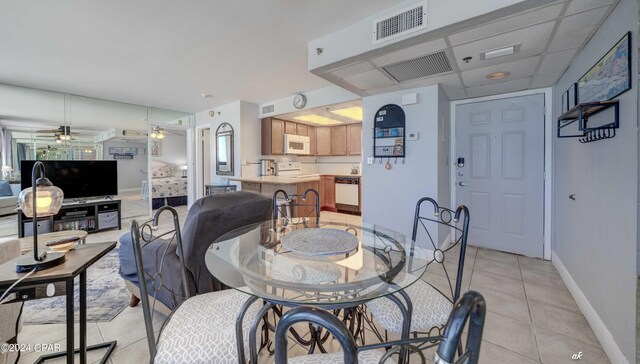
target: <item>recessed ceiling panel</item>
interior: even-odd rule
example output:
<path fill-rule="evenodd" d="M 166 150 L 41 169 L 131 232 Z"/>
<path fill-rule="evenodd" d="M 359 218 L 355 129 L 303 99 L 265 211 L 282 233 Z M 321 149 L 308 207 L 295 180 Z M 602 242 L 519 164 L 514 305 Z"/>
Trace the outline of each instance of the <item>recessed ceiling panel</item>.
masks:
<path fill-rule="evenodd" d="M 446 48 L 447 46 L 445 40 L 441 38 L 435 40 L 409 47 L 374 58 L 370 61 L 375 65 L 380 67 L 410 59 L 416 58 L 420 56 L 432 53 Z"/>
<path fill-rule="evenodd" d="M 415 80 L 407 81 L 400 84 L 403 89 L 407 89 L 419 87 L 423 87 L 436 84 L 440 84 L 445 90 L 459 89 L 464 87 L 463 86 L 457 73 L 449 73 L 451 74 L 429 77 L 423 78 Z"/>
<path fill-rule="evenodd" d="M 368 60 L 363 62 L 355 63 L 347 66 L 336 69 L 331 71 L 334 75 L 340 78 L 344 78 L 353 75 L 363 72 L 375 69 L 375 68 Z"/>
<path fill-rule="evenodd" d="M 559 79 L 562 76 L 563 72 L 560 72 L 555 74 L 539 74 L 534 76 L 530 88 L 532 89 L 544 87 L 548 87 L 554 85 Z"/>
<path fill-rule="evenodd" d="M 574 0 L 569 3 L 565 15 L 569 15 L 603 6 L 608 5 L 615 1 L 609 0 Z"/>
<path fill-rule="evenodd" d="M 482 25 L 478 27 L 448 36 L 452 46 L 456 46 L 496 35 L 532 25 L 554 19 L 559 16 L 562 9 L 563 4 L 556 4 L 522 14 L 504 18 L 494 22 Z"/>
<path fill-rule="evenodd" d="M 582 13 L 563 18 L 556 32 L 548 51 L 553 52 L 580 47 L 586 40 L 589 35 L 607 12 L 609 8 L 600 8 Z"/>
<path fill-rule="evenodd" d="M 363 90 L 367 90 L 381 88 L 391 86 L 395 84 L 387 77 L 377 70 L 371 70 L 354 75 L 344 78 L 345 81 Z"/>
<path fill-rule="evenodd" d="M 497 36 L 477 41 L 453 48 L 455 58 L 461 71 L 498 64 L 508 61 L 530 57 L 543 53 L 553 31 L 555 20 Z M 520 44 L 520 49 L 518 53 L 510 56 L 500 57 L 488 60 L 480 60 L 480 53 L 490 50 L 492 50 L 515 44 Z M 461 60 L 466 57 L 474 57 L 468 64 Z"/>
<path fill-rule="evenodd" d="M 467 87 L 487 85 L 492 84 L 530 77 L 534 74 L 540 58 L 541 57 L 538 56 L 526 59 L 483 68 L 466 71 L 462 72 L 462 78 L 464 83 Z M 511 73 L 508 77 L 498 81 L 491 80 L 487 78 L 488 75 L 497 72 L 507 72 Z"/>
<path fill-rule="evenodd" d="M 471 98 L 491 95 L 500 94 L 511 92 L 520 91 L 528 88 L 531 82 L 531 78 L 526 78 L 524 79 L 519 79 L 517 80 L 482 86 L 470 87 L 466 89 L 467 96 Z"/>
<path fill-rule="evenodd" d="M 559 72 L 562 72 L 566 69 L 576 53 L 577 49 L 572 49 L 563 51 L 551 53 L 547 53 L 544 57 L 537 72 L 539 74 L 555 74 Z"/>

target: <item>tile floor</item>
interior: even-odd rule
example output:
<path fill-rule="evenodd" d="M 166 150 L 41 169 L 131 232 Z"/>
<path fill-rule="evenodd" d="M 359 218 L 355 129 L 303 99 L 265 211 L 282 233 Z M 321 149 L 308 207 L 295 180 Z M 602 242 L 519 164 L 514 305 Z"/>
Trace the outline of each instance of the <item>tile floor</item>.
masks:
<path fill-rule="evenodd" d="M 551 262 L 499 252 L 469 247 L 465 264 L 465 273 L 463 279 L 464 288 L 477 290 L 485 296 L 488 310 L 482 345 L 480 362 L 493 364 L 508 363 L 543 363 L 548 364 L 576 362 L 570 358 L 574 353 L 583 352 L 581 363 L 609 363 L 608 359 Z M 140 363 L 149 361 L 141 307 L 128 307 L 110 322 L 90 323 L 88 332 L 89 344 L 117 338 L 119 344 L 110 359 L 110 363 Z M 65 336 L 64 325 L 32 325 L 24 327 L 19 337 L 21 343 L 61 343 L 64 348 Z M 126 228 L 121 231 L 113 231 L 90 235 L 89 243 L 115 239 L 124 232 Z M 322 219 L 358 222 L 358 216 L 322 212 Z M 443 282 L 442 272 L 428 270 L 423 279 L 436 284 Z M 33 363 L 40 354 L 32 353 L 22 357 L 19 363 Z M 291 343 L 290 356 L 302 355 L 304 351 L 296 343 Z M 263 354 L 260 362 L 273 362 L 273 358 Z M 90 362 L 99 358 L 101 351 L 90 354 Z M 186 217 L 186 207 L 179 210 L 181 217 Z M 338 350 L 337 345 L 329 345 L 331 349 Z M 373 339 L 373 335 L 369 334 L 367 339 Z M 428 358 L 432 357 L 431 353 L 426 353 Z M 60 360 L 48 363 L 64 362 Z"/>

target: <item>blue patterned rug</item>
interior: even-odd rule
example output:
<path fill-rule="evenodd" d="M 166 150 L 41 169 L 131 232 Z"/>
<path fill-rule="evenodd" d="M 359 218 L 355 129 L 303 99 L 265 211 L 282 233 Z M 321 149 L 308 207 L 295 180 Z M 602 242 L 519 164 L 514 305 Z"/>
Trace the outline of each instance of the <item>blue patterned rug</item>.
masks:
<path fill-rule="evenodd" d="M 102 322 L 110 321 L 127 307 L 131 296 L 118 272 L 119 268 L 118 249 L 116 248 L 99 260 L 87 270 L 87 321 Z M 64 295 L 51 298 L 29 301 L 24 304 L 23 315 L 24 324 L 43 324 L 66 323 L 66 299 Z M 74 305 L 75 311 L 75 320 L 78 321 L 79 311 L 79 291 L 76 277 L 76 283 L 74 291 L 75 301 Z"/>

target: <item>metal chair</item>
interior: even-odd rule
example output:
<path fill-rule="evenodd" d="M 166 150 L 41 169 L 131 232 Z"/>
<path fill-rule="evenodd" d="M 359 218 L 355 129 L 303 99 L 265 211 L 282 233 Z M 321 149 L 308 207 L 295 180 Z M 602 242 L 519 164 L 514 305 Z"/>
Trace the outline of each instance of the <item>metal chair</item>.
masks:
<path fill-rule="evenodd" d="M 285 227 L 290 224 L 297 224 L 302 223 L 306 227 L 308 221 L 314 221 L 316 227 L 319 223 L 320 214 L 319 195 L 315 189 L 308 189 L 302 194 L 294 194 L 290 195 L 285 191 L 281 189 L 275 192 L 273 196 L 273 213 L 274 227 L 279 219 L 283 219 L 283 226 Z M 310 197 L 315 199 L 310 201 Z"/>
<path fill-rule="evenodd" d="M 462 286 L 464 265 L 470 216 L 467 207 L 463 205 L 459 206 L 455 211 L 444 207 L 440 207 L 435 200 L 425 197 L 417 202 L 412 233 L 412 251 L 418 241 L 427 241 L 427 246 L 421 246 L 433 251 L 433 255 L 426 263 L 428 267 L 425 274 L 429 275 L 429 281 L 419 279 L 405 290 L 411 302 L 405 302 L 408 310 L 412 305 L 412 313 L 409 331 L 416 337 L 420 334 L 431 335 L 435 334 L 439 335 L 444 328 L 454 303 L 459 299 Z M 366 304 L 366 308 L 372 315 L 364 316 L 380 340 L 384 341 L 387 336 L 387 332 L 403 333 L 404 323 L 398 306 L 387 299 L 377 299 Z M 423 214 L 422 207 L 423 202 L 430 204 L 432 216 L 428 214 Z M 373 323 L 372 317 L 385 329 L 384 337 Z M 438 235 L 444 235 L 451 233 L 452 239 L 441 241 Z M 421 263 L 410 259 L 408 263 L 410 273 L 412 264 Z M 460 221 L 462 216 L 462 227 L 458 226 Z M 450 270 L 454 271 L 455 275 L 450 274 Z"/>
<path fill-rule="evenodd" d="M 228 290 L 213 292 L 192 296 L 190 285 L 188 284 L 178 214 L 173 208 L 166 206 L 161 208 L 154 214 L 153 219 L 140 224 L 134 219 L 131 224 L 131 232 L 138 278 L 140 292 L 151 363 L 233 363 L 244 362 L 245 353 L 250 352 L 248 342 L 243 340 L 258 315 L 261 305 L 257 303 L 255 298 L 235 290 Z M 158 294 L 168 294 L 185 299 L 172 313 L 162 327 L 156 342 L 154 332 L 154 309 Z M 165 211 L 171 212 L 173 219 L 173 230 L 161 231 L 158 225 L 160 215 Z M 167 259 L 169 254 L 177 254 L 180 267 L 180 277 L 175 277 L 175 267 L 165 267 L 175 263 L 175 259 Z M 236 331 L 236 320 L 242 320 L 242 330 Z M 180 293 L 175 287 L 183 287 Z"/>
<path fill-rule="evenodd" d="M 276 330 L 276 337 L 275 360 L 276 364 L 345 363 L 383 363 L 403 347 L 420 358 L 421 363 L 427 363 L 423 350 L 429 348 L 439 346 L 432 362 L 439 364 L 478 364 L 486 311 L 486 304 L 482 295 L 474 291 L 469 291 L 455 304 L 448 318 L 443 335 L 435 337 L 423 338 L 415 338 L 379 343 L 357 347 L 354 339 L 349 331 L 338 318 L 329 312 L 310 307 L 297 307 L 285 313 L 280 321 Z M 327 329 L 341 345 L 343 351 L 329 354 L 317 354 L 295 357 L 290 360 L 287 359 L 288 339 L 287 331 L 294 324 L 302 321 L 309 322 Z M 462 335 L 468 321 L 468 333 L 466 342 L 462 343 Z M 385 352 L 382 348 L 391 348 Z"/>

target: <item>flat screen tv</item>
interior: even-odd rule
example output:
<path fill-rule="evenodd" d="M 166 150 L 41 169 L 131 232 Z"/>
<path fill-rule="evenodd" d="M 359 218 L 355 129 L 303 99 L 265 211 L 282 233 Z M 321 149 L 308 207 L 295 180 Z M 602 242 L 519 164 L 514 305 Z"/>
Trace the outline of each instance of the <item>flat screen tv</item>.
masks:
<path fill-rule="evenodd" d="M 45 166 L 46 176 L 54 185 L 62 189 L 65 199 L 97 197 L 104 196 L 114 196 L 118 194 L 117 170 L 117 161 L 113 160 L 97 161 L 75 160 L 48 160 L 43 162 Z M 31 160 L 23 160 L 21 163 L 21 188 L 24 189 L 31 186 L 31 179 L 32 169 L 35 161 Z"/>

